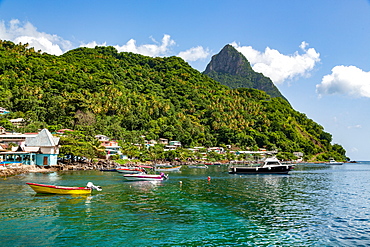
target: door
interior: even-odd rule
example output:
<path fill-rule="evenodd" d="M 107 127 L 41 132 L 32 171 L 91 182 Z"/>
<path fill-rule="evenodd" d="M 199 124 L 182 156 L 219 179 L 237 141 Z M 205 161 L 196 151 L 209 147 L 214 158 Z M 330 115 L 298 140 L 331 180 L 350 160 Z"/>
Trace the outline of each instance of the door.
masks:
<path fill-rule="evenodd" d="M 45 156 L 43 158 L 43 164 L 44 166 L 48 166 L 48 158 L 49 157 Z"/>

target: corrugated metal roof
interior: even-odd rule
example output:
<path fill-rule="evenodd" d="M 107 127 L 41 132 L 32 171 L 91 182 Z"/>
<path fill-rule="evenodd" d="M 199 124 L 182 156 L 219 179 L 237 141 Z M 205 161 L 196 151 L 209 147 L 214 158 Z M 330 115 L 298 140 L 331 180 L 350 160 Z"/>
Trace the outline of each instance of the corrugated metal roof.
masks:
<path fill-rule="evenodd" d="M 24 150 L 26 152 L 33 152 L 34 153 L 39 151 L 40 149 L 40 147 L 25 147 Z"/>
<path fill-rule="evenodd" d="M 56 137 L 53 137 L 50 132 L 46 129 L 43 129 L 37 136 L 33 137 L 26 138 L 25 142 L 25 146 L 30 147 L 53 147 L 58 145 L 59 141 L 60 138 Z"/>

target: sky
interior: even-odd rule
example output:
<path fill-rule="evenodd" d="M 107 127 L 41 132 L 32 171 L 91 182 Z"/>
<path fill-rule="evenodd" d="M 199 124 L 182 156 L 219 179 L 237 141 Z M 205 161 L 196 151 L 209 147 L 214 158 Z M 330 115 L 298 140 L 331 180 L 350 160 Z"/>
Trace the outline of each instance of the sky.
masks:
<path fill-rule="evenodd" d="M 270 0 L 145 0 L 109 0 L 105 1 L 97 0 L 39 0 L 35 1 L 23 0 L 0 0 L 0 39 L 29 44 L 37 50 L 56 55 L 60 55 L 72 49 L 80 47 L 113 46 L 120 52 L 132 52 L 154 57 L 179 56 L 200 72 L 204 71 L 212 56 L 216 54 L 227 44 L 231 44 L 248 59 L 254 70 L 270 77 L 295 110 L 305 114 L 320 125 L 333 136 L 333 144 L 340 144 L 347 150 L 346 155 L 352 160 L 370 160 L 370 90 L 370 0 L 286 0 L 282 1 Z"/>

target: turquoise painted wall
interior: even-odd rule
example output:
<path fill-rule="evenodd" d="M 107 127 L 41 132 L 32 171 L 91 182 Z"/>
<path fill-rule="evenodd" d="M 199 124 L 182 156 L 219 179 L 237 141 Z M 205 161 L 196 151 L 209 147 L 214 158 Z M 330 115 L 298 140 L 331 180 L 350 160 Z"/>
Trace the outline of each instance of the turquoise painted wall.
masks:
<path fill-rule="evenodd" d="M 49 166 L 52 165 L 57 165 L 57 159 L 58 155 L 56 154 L 36 154 L 36 165 L 43 166 L 44 164 L 44 157 L 48 158 L 47 159 L 47 163 Z"/>

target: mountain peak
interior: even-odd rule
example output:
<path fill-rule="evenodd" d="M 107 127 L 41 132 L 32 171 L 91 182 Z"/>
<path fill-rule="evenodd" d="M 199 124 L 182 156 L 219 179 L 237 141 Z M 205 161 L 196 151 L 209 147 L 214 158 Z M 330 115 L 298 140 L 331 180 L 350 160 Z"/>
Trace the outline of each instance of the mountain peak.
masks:
<path fill-rule="evenodd" d="M 251 88 L 258 89 L 264 91 L 272 97 L 278 97 L 285 98 L 278 89 L 273 83 L 270 78 L 264 76 L 263 74 L 255 72 L 252 68 L 249 62 L 242 53 L 238 52 L 233 46 L 228 44 L 217 54 L 213 56 L 210 62 L 203 73 L 209 76 L 222 84 L 227 86 L 231 88 Z"/>
<path fill-rule="evenodd" d="M 232 46 L 228 44 L 217 54 L 213 56 L 211 62 L 207 66 L 204 72 L 206 75 L 212 71 L 216 71 L 222 73 L 227 73 L 231 75 L 238 75 L 247 76 L 249 71 L 252 69 L 247 59 L 239 52 Z"/>

